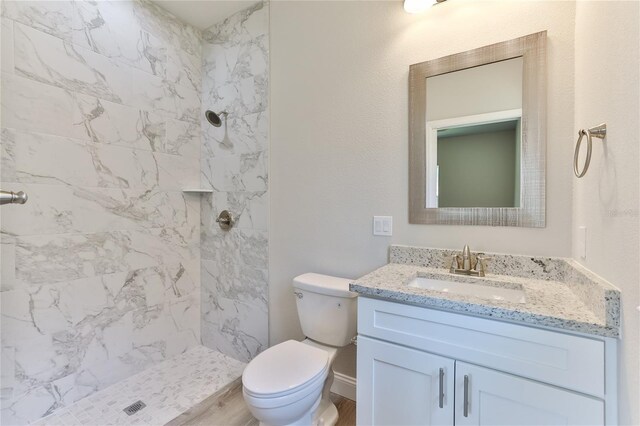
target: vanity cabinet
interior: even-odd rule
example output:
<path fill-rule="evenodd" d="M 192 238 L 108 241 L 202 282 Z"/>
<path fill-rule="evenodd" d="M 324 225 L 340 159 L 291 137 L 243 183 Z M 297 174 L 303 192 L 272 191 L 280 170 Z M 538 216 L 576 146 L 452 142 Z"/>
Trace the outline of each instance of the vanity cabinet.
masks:
<path fill-rule="evenodd" d="M 360 296 L 358 304 L 357 425 L 559 425 L 613 425 L 617 423 L 615 396 L 615 340 L 559 332 L 369 298 Z"/>
<path fill-rule="evenodd" d="M 359 425 L 438 425 L 453 424 L 453 416 L 454 360 L 377 340 L 364 337 L 358 337 L 358 363 L 364 363 L 358 370 L 357 395 L 357 420 Z"/>
<path fill-rule="evenodd" d="M 455 394 L 463 396 L 455 399 L 455 425 L 502 425 L 506 426 L 531 425 L 604 425 L 604 402 L 594 398 L 497 371 L 461 362 L 456 362 L 456 383 Z M 465 393 L 465 378 L 467 383 Z"/>

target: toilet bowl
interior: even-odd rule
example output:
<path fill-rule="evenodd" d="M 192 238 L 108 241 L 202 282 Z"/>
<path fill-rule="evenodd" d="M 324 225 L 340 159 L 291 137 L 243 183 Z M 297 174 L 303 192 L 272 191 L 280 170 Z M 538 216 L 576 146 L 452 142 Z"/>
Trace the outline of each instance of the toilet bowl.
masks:
<path fill-rule="evenodd" d="M 330 388 L 333 381 L 333 372 L 331 367 L 339 349 L 349 344 L 356 331 L 356 294 L 348 291 L 350 280 L 317 274 L 304 274 L 294 279 L 294 292 L 296 296 L 298 312 L 303 330 L 307 338 L 301 342 L 290 340 L 271 347 L 254 358 L 244 370 L 242 378 L 244 399 L 252 414 L 265 426 L 303 425 L 333 426 L 338 418 L 337 408 L 329 399 Z"/>
<path fill-rule="evenodd" d="M 321 394 L 327 378 L 330 367 L 330 355 L 323 350 L 302 342 L 290 340 L 275 346 L 263 352 L 250 363 L 243 373 L 243 396 L 255 418 L 269 420 L 262 424 L 277 425 L 310 425 L 312 421 L 311 415 L 320 404 Z"/>

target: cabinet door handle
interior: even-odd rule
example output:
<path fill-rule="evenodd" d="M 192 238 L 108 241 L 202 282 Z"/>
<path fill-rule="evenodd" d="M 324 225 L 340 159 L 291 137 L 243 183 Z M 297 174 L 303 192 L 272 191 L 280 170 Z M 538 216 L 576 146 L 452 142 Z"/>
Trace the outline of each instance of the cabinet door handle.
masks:
<path fill-rule="evenodd" d="M 439 368 L 439 408 L 443 408 L 444 406 L 444 377 L 445 373 L 443 368 Z"/>
<path fill-rule="evenodd" d="M 469 409 L 468 411 L 469 403 L 469 377 L 468 375 L 464 375 L 464 392 L 463 409 L 463 413 L 464 417 L 468 417 Z"/>

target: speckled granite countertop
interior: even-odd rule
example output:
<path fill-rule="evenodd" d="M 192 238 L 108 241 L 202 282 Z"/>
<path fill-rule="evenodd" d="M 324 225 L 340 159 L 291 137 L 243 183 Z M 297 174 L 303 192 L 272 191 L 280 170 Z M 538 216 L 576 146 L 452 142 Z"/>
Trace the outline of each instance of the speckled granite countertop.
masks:
<path fill-rule="evenodd" d="M 350 285 L 350 289 L 362 295 L 421 306 L 539 326 L 549 327 L 609 337 L 617 337 L 619 333 L 619 317 L 620 293 L 615 287 L 571 260 L 558 258 L 544 258 L 491 254 L 492 259 L 489 263 L 487 277 L 483 278 L 449 274 L 448 270 L 454 251 L 400 246 L 392 246 L 390 250 L 390 263 L 356 280 Z M 519 303 L 411 287 L 406 284 L 417 277 L 422 277 L 450 281 L 522 290 L 525 295 L 525 303 Z"/>

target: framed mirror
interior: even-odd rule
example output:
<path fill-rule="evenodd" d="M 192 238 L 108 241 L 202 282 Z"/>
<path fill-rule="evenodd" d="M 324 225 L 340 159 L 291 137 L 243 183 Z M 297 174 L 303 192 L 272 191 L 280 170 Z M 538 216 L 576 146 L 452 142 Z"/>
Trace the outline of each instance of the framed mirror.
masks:
<path fill-rule="evenodd" d="M 434 224 L 545 227 L 546 85 L 546 31 L 410 66 L 409 81 L 410 112 L 409 117 L 409 222 L 416 224 Z"/>

